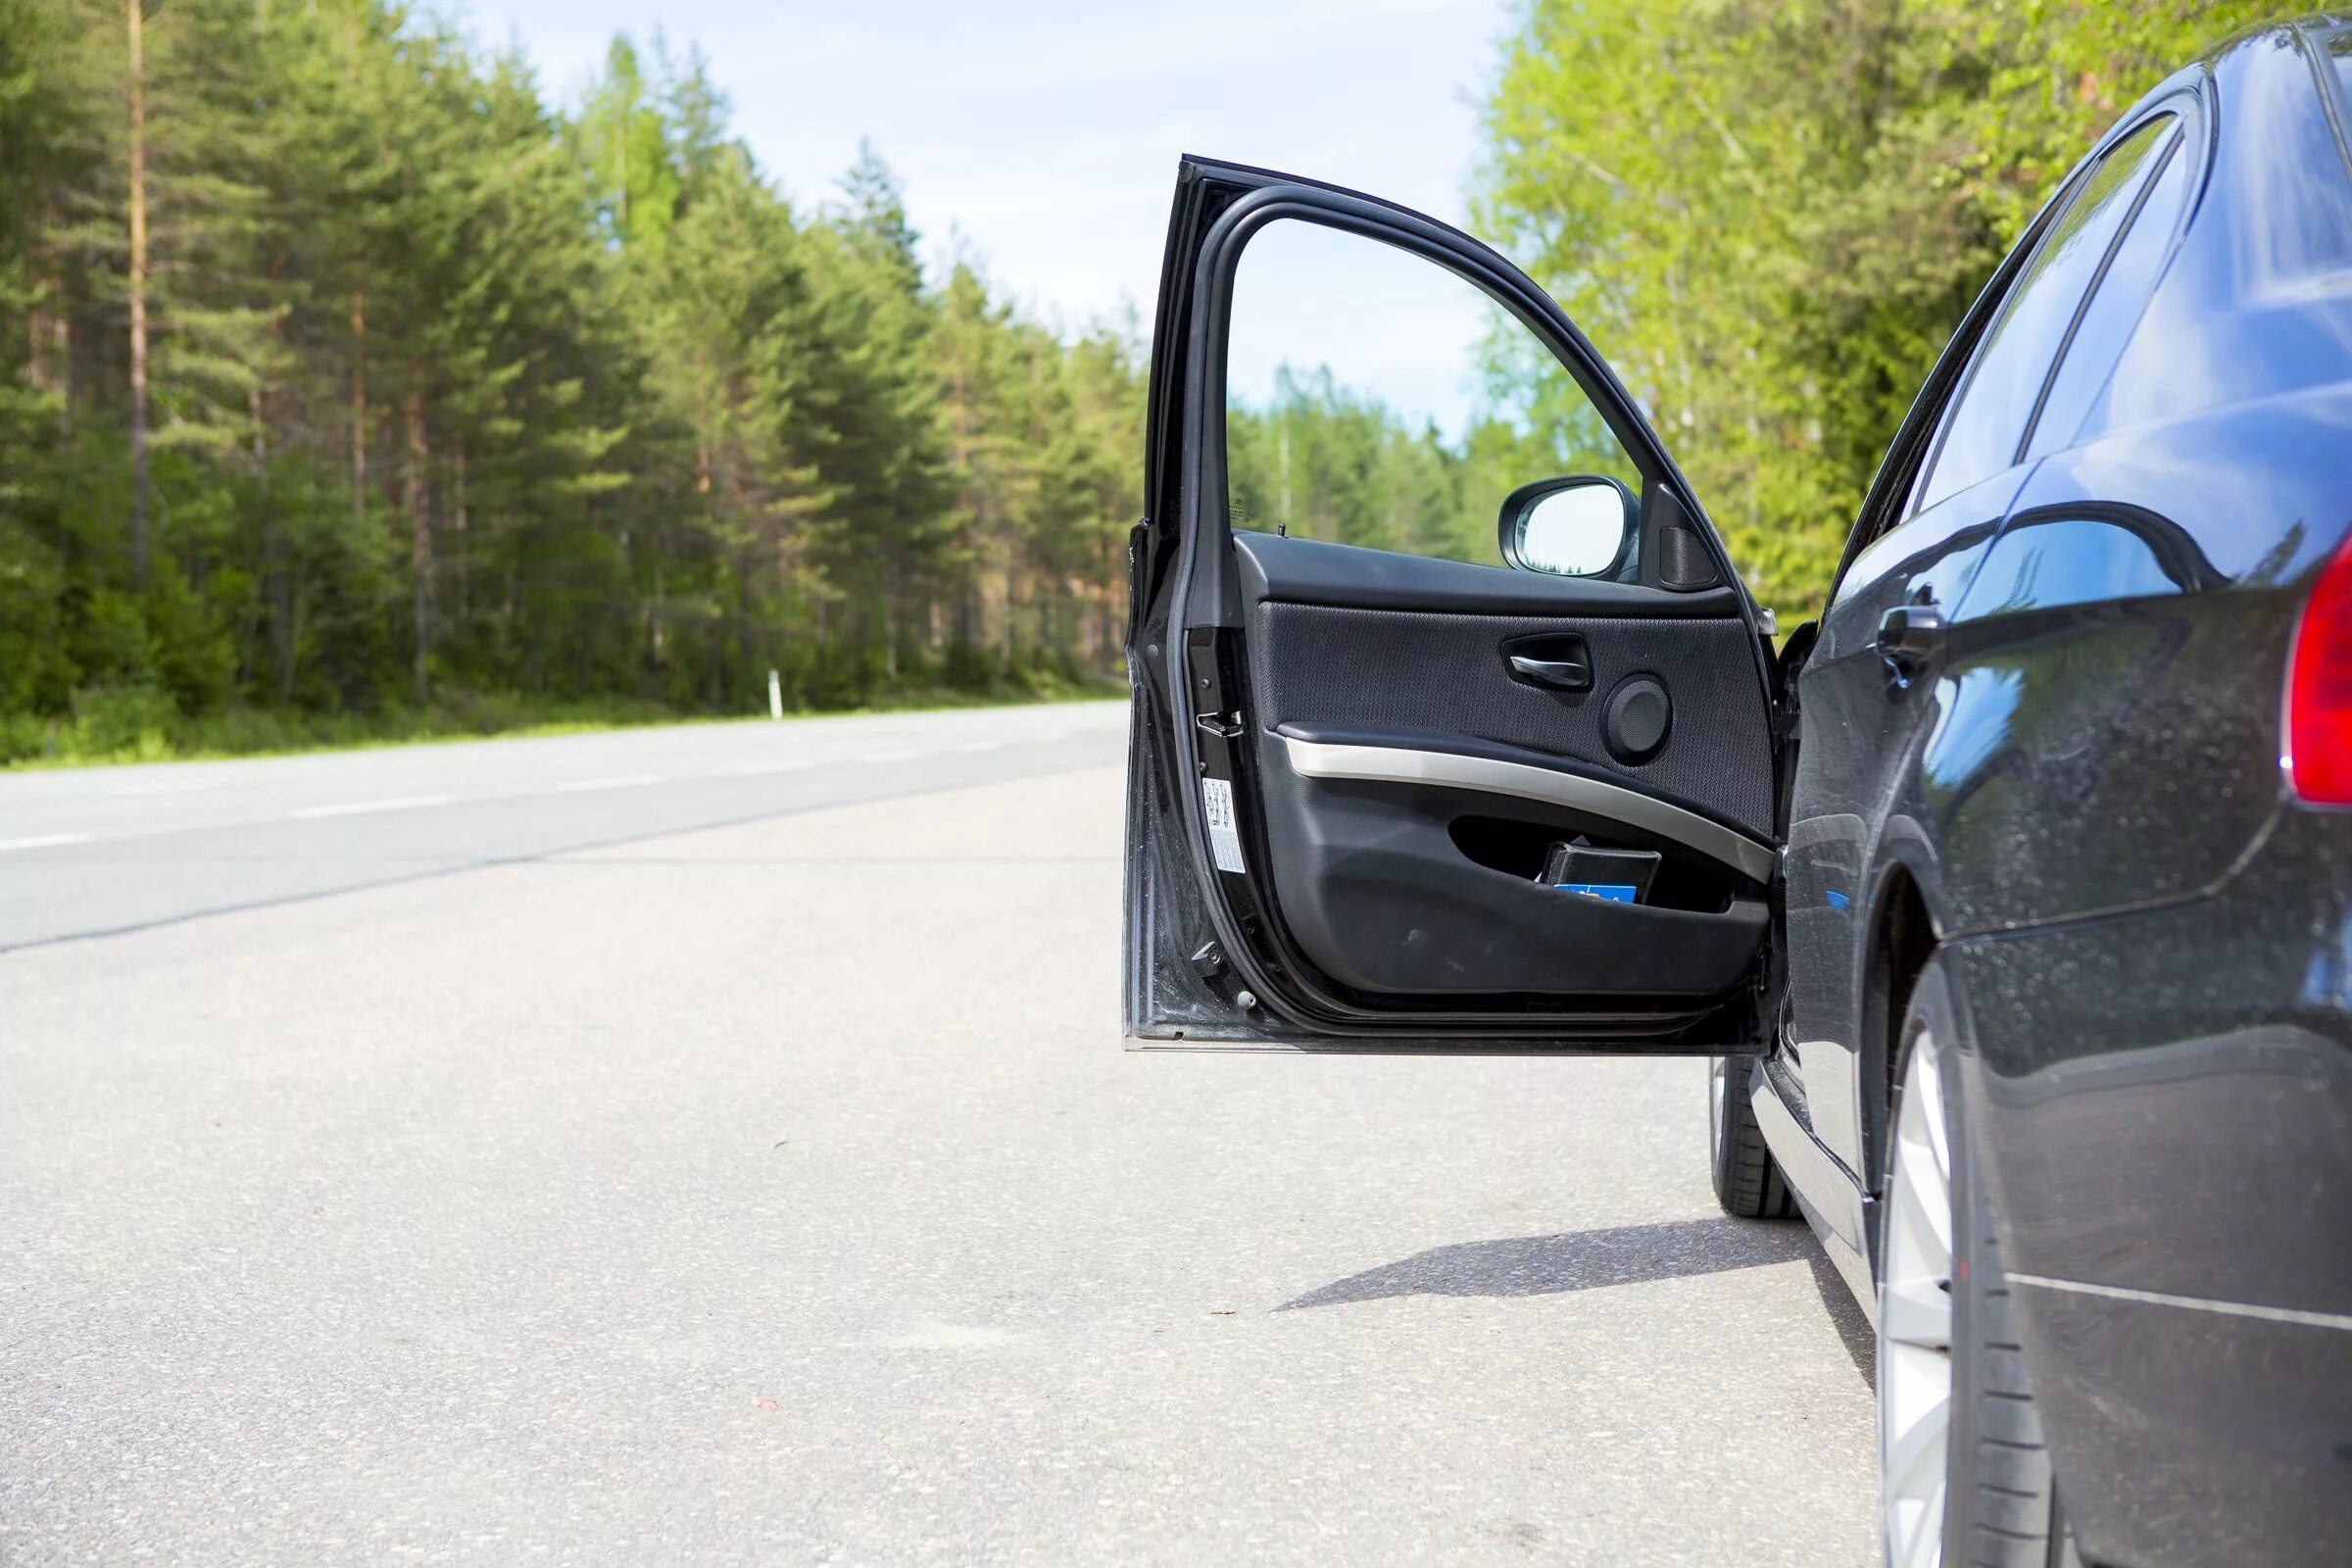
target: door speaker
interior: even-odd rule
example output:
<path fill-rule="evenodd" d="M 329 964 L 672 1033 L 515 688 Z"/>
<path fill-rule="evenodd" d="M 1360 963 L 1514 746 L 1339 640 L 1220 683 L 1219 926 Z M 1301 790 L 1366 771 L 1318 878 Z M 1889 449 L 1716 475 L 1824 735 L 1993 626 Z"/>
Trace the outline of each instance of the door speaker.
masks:
<path fill-rule="evenodd" d="M 1611 692 L 1604 706 L 1603 730 L 1608 750 L 1619 761 L 1630 764 L 1643 762 L 1656 756 L 1666 742 L 1671 728 L 1671 702 L 1664 684 L 1651 674 L 1635 674 L 1623 679 Z"/>

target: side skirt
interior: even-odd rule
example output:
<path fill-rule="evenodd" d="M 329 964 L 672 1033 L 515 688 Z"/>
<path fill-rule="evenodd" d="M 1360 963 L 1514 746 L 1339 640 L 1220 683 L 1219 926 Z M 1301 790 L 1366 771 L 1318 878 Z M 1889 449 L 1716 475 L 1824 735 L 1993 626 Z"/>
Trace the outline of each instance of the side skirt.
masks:
<path fill-rule="evenodd" d="M 1851 1174 L 1788 1108 L 1762 1056 L 1753 1068 L 1751 1100 L 1761 1132 L 1803 1214 L 1858 1303 L 1875 1324 L 1877 1304 L 1873 1264 L 1876 1207 Z"/>

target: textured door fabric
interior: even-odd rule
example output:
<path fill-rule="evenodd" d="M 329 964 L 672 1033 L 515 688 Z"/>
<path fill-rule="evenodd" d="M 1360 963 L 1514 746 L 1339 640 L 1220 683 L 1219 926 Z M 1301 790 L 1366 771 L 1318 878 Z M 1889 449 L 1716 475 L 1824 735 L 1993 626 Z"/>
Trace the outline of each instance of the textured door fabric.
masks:
<path fill-rule="evenodd" d="M 1604 812 L 1477 791 L 1387 780 L 1318 778 L 1300 772 L 1296 742 L 1488 757 L 1526 770 L 1519 778 L 1575 775 L 1607 781 L 1768 841 L 1772 822 L 1770 737 L 1746 628 L 1739 618 L 1688 616 L 1693 603 L 1611 584 L 1594 585 L 1249 535 L 1242 540 L 1254 747 L 1278 906 L 1301 951 L 1332 978 L 1363 994 L 1498 993 L 1598 999 L 1705 995 L 1738 983 L 1770 919 L 1756 876 L 1692 865 L 1706 857 Z M 1680 896 L 1605 905 L 1553 890 L 1520 860 L 1547 842 L 1584 835 L 1663 853 Z M 1663 741 L 1632 760 L 1610 739 L 1611 696 L 1639 682 L 1664 690 L 1672 710 Z M 1507 654 L 1532 640 L 1578 647 L 1590 680 L 1566 691 L 1515 678 Z M 1446 610 L 1396 609 L 1416 596 L 1396 591 L 1418 576 L 1445 588 L 1417 596 Z"/>
<path fill-rule="evenodd" d="M 1420 612 L 1264 602 L 1252 611 L 1250 664 L 1260 731 L 1294 728 L 1453 735 L 1533 751 L 1616 778 L 1765 839 L 1772 827 L 1770 740 L 1744 626 L 1734 620 L 1571 618 Z M 1666 686 L 1673 708 L 1665 744 L 1641 763 L 1620 762 L 1603 739 L 1603 717 L 1609 694 L 1628 678 L 1647 673 Z M 1582 693 L 1552 690 L 1512 679 L 1500 649 L 1513 639 L 1569 632 L 1584 637 L 1591 651 L 1592 686 Z"/>

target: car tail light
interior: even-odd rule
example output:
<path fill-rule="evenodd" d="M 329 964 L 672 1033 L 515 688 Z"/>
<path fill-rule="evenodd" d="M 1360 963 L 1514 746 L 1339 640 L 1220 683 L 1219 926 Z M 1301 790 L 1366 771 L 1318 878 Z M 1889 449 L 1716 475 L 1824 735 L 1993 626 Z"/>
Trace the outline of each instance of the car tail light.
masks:
<path fill-rule="evenodd" d="M 2323 571 L 2303 611 L 2294 642 L 2286 706 L 2283 764 L 2294 791 L 2307 802 L 2352 806 L 2352 540 L 2346 540 Z"/>

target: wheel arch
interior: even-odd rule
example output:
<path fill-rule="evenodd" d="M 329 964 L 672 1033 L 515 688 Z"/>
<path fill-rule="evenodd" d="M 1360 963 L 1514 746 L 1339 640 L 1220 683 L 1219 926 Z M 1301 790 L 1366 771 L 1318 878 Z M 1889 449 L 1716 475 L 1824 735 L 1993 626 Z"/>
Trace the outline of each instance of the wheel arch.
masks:
<path fill-rule="evenodd" d="M 1921 878 L 1905 860 L 1896 858 L 1882 868 L 1873 898 L 1871 933 L 1865 949 L 1856 1084 L 1863 1143 L 1864 1169 L 1860 1174 L 1866 1191 L 1876 1193 L 1881 1189 L 1889 1114 L 1899 1063 L 1895 1059 L 1897 1036 L 1919 977 L 1934 956 L 1941 936 L 1941 925 L 1932 909 Z"/>

